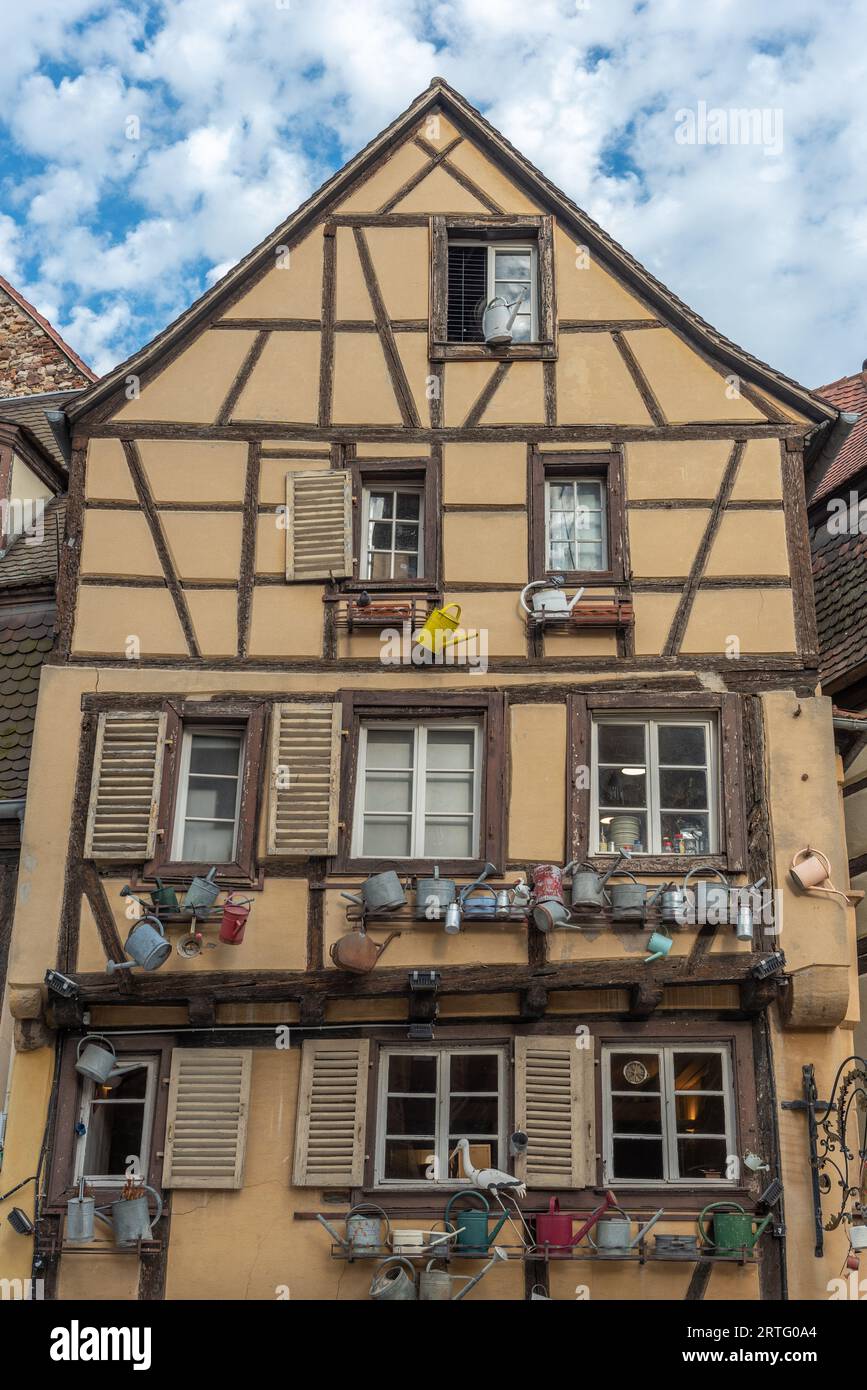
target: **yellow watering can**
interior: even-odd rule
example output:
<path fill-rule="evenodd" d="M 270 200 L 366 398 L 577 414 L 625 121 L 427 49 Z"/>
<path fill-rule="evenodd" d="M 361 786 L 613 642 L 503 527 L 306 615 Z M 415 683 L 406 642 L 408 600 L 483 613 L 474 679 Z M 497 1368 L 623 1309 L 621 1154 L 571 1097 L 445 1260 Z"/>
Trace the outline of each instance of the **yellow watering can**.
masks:
<path fill-rule="evenodd" d="M 416 642 L 427 650 L 433 652 L 448 644 L 464 639 L 468 634 L 459 629 L 461 606 L 457 604 L 450 604 L 440 609 L 434 609 L 428 617 L 424 625 L 415 635 Z"/>

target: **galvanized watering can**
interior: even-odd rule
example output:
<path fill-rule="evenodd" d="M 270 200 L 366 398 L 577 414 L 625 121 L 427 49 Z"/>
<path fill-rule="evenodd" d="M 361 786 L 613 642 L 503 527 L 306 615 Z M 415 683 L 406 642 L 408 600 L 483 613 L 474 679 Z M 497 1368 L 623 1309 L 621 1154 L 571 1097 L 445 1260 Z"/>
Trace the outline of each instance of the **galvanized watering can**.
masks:
<path fill-rule="evenodd" d="M 698 865 L 689 870 L 683 880 L 683 890 L 687 890 L 694 875 L 699 873 L 716 876 L 718 884 L 710 884 L 701 879 L 696 887 L 696 913 L 699 921 L 715 920 L 719 923 L 728 922 L 730 895 L 730 885 L 725 876 L 717 869 L 710 866 Z"/>
<path fill-rule="evenodd" d="M 116 1247 L 127 1248 L 137 1245 L 140 1240 L 149 1239 L 152 1233 L 152 1224 L 156 1224 L 162 1215 L 163 1205 L 159 1192 L 147 1185 L 143 1185 L 143 1195 L 128 1199 L 119 1199 L 104 1207 L 96 1207 L 94 1197 L 84 1197 L 84 1178 L 79 1185 L 79 1196 L 70 1200 L 67 1205 L 67 1240 L 81 1243 L 94 1238 L 94 1219 L 98 1218 L 112 1230 Z M 156 1199 L 157 1209 L 152 1223 L 148 1209 L 148 1192 Z M 111 1217 L 104 1214 L 110 1210 Z"/>
<path fill-rule="evenodd" d="M 493 920 L 496 916 L 498 901 L 498 895 L 492 887 L 483 884 L 473 888 L 472 892 L 462 897 L 464 918 L 468 920 L 473 919 Z"/>
<path fill-rule="evenodd" d="M 648 900 L 647 894 L 651 891 L 649 887 L 638 882 L 630 871 L 621 871 L 622 876 L 629 878 L 632 882 L 620 884 L 614 884 L 605 890 L 605 897 L 612 907 L 612 921 L 644 921 L 648 909 L 653 906 L 663 893 L 665 885 L 661 886 Z"/>
<path fill-rule="evenodd" d="M 457 886 L 455 880 L 439 877 L 439 866 L 434 866 L 433 877 L 421 877 L 416 880 L 416 907 L 418 912 L 437 918 L 443 913 L 450 903 L 455 901 L 457 894 Z"/>
<path fill-rule="evenodd" d="M 342 893 L 343 897 L 357 905 L 362 906 L 366 912 L 372 913 L 394 911 L 406 903 L 405 891 L 397 874 L 393 869 L 373 874 L 362 884 L 360 896 L 354 893 Z"/>
<path fill-rule="evenodd" d="M 124 969 L 130 969 L 137 965 L 150 972 L 160 968 L 171 953 L 171 944 L 166 940 L 163 925 L 157 917 L 147 916 L 140 919 L 132 928 L 123 947 L 132 960 L 123 962 L 107 961 L 106 970 L 111 974 Z"/>
<path fill-rule="evenodd" d="M 564 873 L 572 871 L 571 887 L 571 904 L 574 909 L 601 909 L 605 904 L 604 888 L 608 881 L 617 871 L 624 858 L 630 858 L 629 852 L 621 850 L 615 862 L 603 876 L 588 863 L 577 864 L 574 860 L 565 866 Z"/>
<path fill-rule="evenodd" d="M 380 1207 L 367 1203 L 354 1206 L 345 1215 L 345 1236 L 341 1237 L 330 1223 L 319 1213 L 316 1218 L 336 1242 L 349 1252 L 369 1252 L 386 1248 L 390 1226 L 389 1217 Z M 361 1213 L 375 1213 L 373 1216 Z"/>
<path fill-rule="evenodd" d="M 589 1241 L 600 1255 L 623 1255 L 637 1246 L 664 1214 L 664 1209 L 660 1209 L 632 1236 L 632 1222 L 627 1213 L 618 1207 L 610 1210 L 620 1212 L 619 1217 L 607 1213 L 596 1225 L 596 1240 L 588 1234 Z"/>
<path fill-rule="evenodd" d="M 754 1214 L 746 1212 L 739 1204 L 728 1202 L 716 1202 L 705 1207 L 698 1218 L 698 1227 L 702 1244 L 712 1247 L 719 1255 L 732 1257 L 739 1256 L 745 1251 L 752 1251 L 761 1235 L 773 1218 L 773 1211 L 760 1220 Z M 705 1223 L 707 1214 L 713 1212 L 713 1241 L 708 1234 Z M 759 1225 L 754 1231 L 756 1221 Z"/>
<path fill-rule="evenodd" d="M 484 1267 L 474 1276 L 452 1276 L 446 1271 L 433 1268 L 437 1261 L 431 1259 L 419 1276 L 418 1296 L 420 1301 L 460 1301 L 471 1291 L 498 1262 L 508 1258 L 507 1252 L 500 1247 L 494 1247 L 491 1253 L 492 1257 Z M 456 1293 L 452 1294 L 452 1286 L 460 1283 L 464 1285 Z"/>
<path fill-rule="evenodd" d="M 583 595 L 583 587 L 578 589 L 572 599 L 568 599 L 564 591 L 564 580 L 557 575 L 550 579 L 530 582 L 520 593 L 520 604 L 526 612 L 535 616 L 544 616 L 567 617 Z M 531 596 L 532 608 L 527 603 L 527 596 Z"/>
<path fill-rule="evenodd" d="M 568 921 L 571 914 L 564 900 L 563 878 L 565 870 L 555 864 L 538 864 L 533 869 L 533 905 L 532 914 L 534 923 L 540 931 L 545 932 Z"/>
<path fill-rule="evenodd" d="M 370 1299 L 377 1301 L 417 1301 L 418 1297 L 415 1280 L 415 1269 L 409 1260 L 401 1257 L 393 1257 L 384 1261 L 378 1266 L 370 1288 Z"/>
<path fill-rule="evenodd" d="M 465 1189 L 457 1192 L 449 1199 L 445 1211 L 445 1226 L 447 1231 L 457 1232 L 455 1249 L 462 1254 L 474 1253 L 481 1255 L 487 1254 L 490 1245 L 508 1219 L 508 1215 L 504 1214 L 492 1231 L 488 1230 L 490 1215 L 490 1205 L 487 1198 L 478 1189 Z M 477 1211 L 470 1210 L 462 1211 L 460 1215 L 460 1228 L 449 1219 L 453 1204 L 461 1198 L 472 1198 L 482 1203 L 483 1210 Z"/>
<path fill-rule="evenodd" d="M 482 328 L 486 346 L 493 347 L 510 345 L 512 341 L 512 329 L 514 322 L 526 294 L 523 290 L 514 301 L 507 301 L 503 296 L 496 296 L 487 303 L 482 318 Z"/>
<path fill-rule="evenodd" d="M 206 877 L 194 877 L 186 894 L 182 906 L 184 911 L 196 913 L 205 912 L 213 906 L 219 894 L 220 890 L 214 879 L 217 871 L 215 865 L 209 871 Z"/>
<path fill-rule="evenodd" d="M 94 1034 L 82 1038 L 78 1044 L 75 1068 L 77 1072 L 98 1085 L 106 1085 L 136 1067 L 137 1063 L 118 1064 L 114 1047 L 107 1037 Z"/>

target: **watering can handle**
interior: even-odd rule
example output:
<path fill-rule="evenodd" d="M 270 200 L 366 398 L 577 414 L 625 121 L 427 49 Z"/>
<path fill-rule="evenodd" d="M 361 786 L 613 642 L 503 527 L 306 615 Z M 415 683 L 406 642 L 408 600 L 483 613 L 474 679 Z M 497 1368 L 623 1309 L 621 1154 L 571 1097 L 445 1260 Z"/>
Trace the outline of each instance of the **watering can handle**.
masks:
<path fill-rule="evenodd" d="M 464 1189 L 457 1192 L 451 1197 L 447 1203 L 444 1216 L 444 1224 L 454 1232 L 454 1226 L 450 1219 L 450 1212 L 453 1204 L 459 1197 L 473 1197 L 479 1199 L 482 1203 L 486 1213 L 490 1215 L 490 1205 L 484 1194 L 475 1189 Z"/>
<path fill-rule="evenodd" d="M 350 1208 L 346 1213 L 344 1220 L 347 1221 L 350 1216 L 358 1214 L 363 1211 L 373 1212 L 378 1214 L 385 1220 L 386 1226 L 386 1235 L 390 1230 L 390 1221 L 386 1212 L 380 1207 L 371 1203 L 360 1203 Z"/>
<path fill-rule="evenodd" d="M 729 1208 L 739 1213 L 744 1214 L 744 1209 L 739 1204 L 732 1202 L 720 1201 L 708 1205 L 703 1209 L 698 1218 L 698 1225 L 702 1243 L 716 1248 L 716 1242 L 710 1239 L 705 1228 L 705 1219 L 708 1213 L 721 1208 Z"/>
<path fill-rule="evenodd" d="M 627 870 L 619 870 L 617 876 L 630 878 L 632 883 L 638 886 L 638 880 L 632 872 Z M 607 888 L 603 888 L 603 896 L 611 907 L 611 899 Z M 605 878 L 603 882 L 607 883 L 607 880 L 614 874 L 614 869 Z"/>
<path fill-rule="evenodd" d="M 76 1054 L 77 1058 L 80 1058 L 81 1050 L 84 1045 L 99 1041 L 105 1044 L 108 1050 L 116 1057 L 116 1052 L 112 1043 L 105 1035 L 97 1034 L 85 1034 L 79 1041 Z"/>
<path fill-rule="evenodd" d="M 547 585 L 549 581 L 541 580 L 539 581 L 533 581 L 529 583 L 522 589 L 519 600 L 521 605 L 528 614 L 532 612 L 526 601 L 526 597 L 532 590 Z"/>

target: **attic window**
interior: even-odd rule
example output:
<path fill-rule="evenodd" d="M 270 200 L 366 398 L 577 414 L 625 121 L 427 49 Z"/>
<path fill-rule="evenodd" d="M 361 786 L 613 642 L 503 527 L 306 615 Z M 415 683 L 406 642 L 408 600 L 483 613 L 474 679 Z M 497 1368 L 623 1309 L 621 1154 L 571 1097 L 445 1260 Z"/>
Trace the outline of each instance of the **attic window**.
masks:
<path fill-rule="evenodd" d="M 556 354 L 554 329 L 552 219 L 540 216 L 517 219 L 501 217 L 437 217 L 433 218 L 433 238 L 430 355 L 433 360 L 456 358 L 484 360 L 493 350 L 485 344 L 482 318 L 486 305 L 496 297 L 514 308 L 510 343 L 497 346 L 497 357 L 555 358 Z"/>

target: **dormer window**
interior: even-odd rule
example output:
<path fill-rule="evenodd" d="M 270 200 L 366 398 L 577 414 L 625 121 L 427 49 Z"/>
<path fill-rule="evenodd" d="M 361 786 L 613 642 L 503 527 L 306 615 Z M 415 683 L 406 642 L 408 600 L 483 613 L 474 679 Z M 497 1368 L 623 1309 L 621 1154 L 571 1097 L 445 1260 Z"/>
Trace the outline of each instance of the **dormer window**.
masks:
<path fill-rule="evenodd" d="M 529 343 L 537 341 L 538 261 L 537 246 L 531 242 L 486 243 L 454 237 L 448 240 L 448 341 L 455 343 L 484 343 L 483 315 L 487 304 L 495 298 L 501 298 L 515 315 L 510 328 L 513 343 Z"/>

